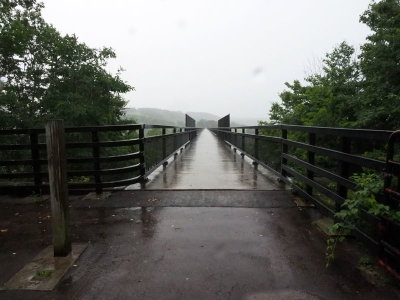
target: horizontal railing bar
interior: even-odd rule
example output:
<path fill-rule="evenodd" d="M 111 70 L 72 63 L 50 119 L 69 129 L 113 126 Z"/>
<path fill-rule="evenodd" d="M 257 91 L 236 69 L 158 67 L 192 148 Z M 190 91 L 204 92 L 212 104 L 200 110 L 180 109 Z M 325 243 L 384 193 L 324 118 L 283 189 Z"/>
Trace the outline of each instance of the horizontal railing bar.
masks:
<path fill-rule="evenodd" d="M 387 141 L 387 140 L 394 131 L 380 130 L 363 129 L 343 128 L 336 128 L 328 127 L 310 126 L 281 124 L 280 124 L 278 125 L 244 126 L 226 127 L 212 128 L 213 130 L 246 129 L 268 129 L 279 130 L 283 129 L 295 131 L 299 131 L 315 133 L 322 135 L 334 135 L 343 137 L 347 137 L 361 139 Z"/>
<path fill-rule="evenodd" d="M 111 169 L 95 170 L 75 170 L 67 171 L 68 176 L 82 176 L 89 175 L 87 176 L 102 175 L 107 175 L 120 174 L 132 171 L 139 170 L 141 170 L 140 169 L 142 165 L 140 164 L 136 164 L 131 166 L 118 168 Z"/>
<path fill-rule="evenodd" d="M 336 203 L 341 204 L 345 201 L 345 199 L 341 197 L 334 192 L 318 183 L 316 181 L 312 180 L 305 176 L 299 173 L 288 166 L 286 165 L 282 165 L 282 168 L 288 173 L 297 178 L 301 180 L 307 184 L 315 188 L 328 197 L 335 201 Z"/>
<path fill-rule="evenodd" d="M 39 134 L 43 134 L 45 133 L 45 129 L 43 128 L 32 128 L 28 129 L 1 129 L 0 131 L 0 135 L 15 135 L 13 134 L 20 135 L 18 134 L 25 135 L 32 134 L 34 133 Z"/>
<path fill-rule="evenodd" d="M 348 163 L 357 165 L 381 171 L 385 170 L 386 162 L 355 155 L 353 155 L 342 152 L 325 148 L 302 143 L 300 142 L 290 140 L 282 139 L 282 142 L 286 144 L 304 149 L 315 153 L 320 154 L 334 158 L 340 161 L 348 162 Z"/>
<path fill-rule="evenodd" d="M 29 144 L 0 144 L 0 150 L 29 150 L 31 149 L 31 145 Z"/>
<path fill-rule="evenodd" d="M 317 166 L 313 165 L 310 164 L 298 158 L 288 154 L 282 153 L 282 157 L 294 162 L 298 164 L 298 165 L 316 173 L 322 176 L 332 180 L 348 188 L 353 189 L 356 187 L 356 183 L 351 181 L 336 174 L 328 171 Z"/>
<path fill-rule="evenodd" d="M 400 163 L 398 162 L 392 161 L 388 161 L 387 164 L 387 169 L 384 171 L 398 174 L 400 174 Z"/>
<path fill-rule="evenodd" d="M 150 168 L 150 169 L 146 171 L 144 177 L 147 178 L 149 174 L 151 174 L 153 172 L 165 162 L 169 160 L 174 154 L 178 152 L 180 148 L 184 148 L 191 142 L 189 141 L 173 151 L 162 160 L 155 165 Z"/>
<path fill-rule="evenodd" d="M 235 145 L 227 141 L 224 142 L 234 148 L 239 149 L 239 151 L 247 156 L 254 161 L 255 161 L 263 167 L 267 169 L 272 172 L 272 173 L 278 177 L 281 177 L 281 174 L 271 166 L 260 160 L 255 158 L 255 157 L 241 149 Z"/>
<path fill-rule="evenodd" d="M 137 130 L 145 127 L 144 126 L 143 124 L 125 124 L 123 125 L 115 125 L 95 126 L 91 126 L 71 127 L 66 127 L 65 130 L 66 133 L 86 132 L 97 131 L 118 131 Z"/>
<path fill-rule="evenodd" d="M 161 125 L 152 125 L 144 124 L 144 128 L 147 129 L 158 129 L 156 128 L 163 129 L 196 129 L 198 128 L 190 127 L 181 127 L 177 126 Z"/>
<path fill-rule="evenodd" d="M 314 197 L 305 192 L 302 188 L 293 183 L 289 181 L 285 178 L 282 179 L 292 186 L 293 189 L 300 194 L 300 196 L 313 203 L 320 209 L 323 214 L 329 217 L 334 217 L 335 213 L 334 210 L 333 210 L 320 201 Z"/>
<path fill-rule="evenodd" d="M 25 165 L 31 165 L 33 162 L 32 158 L 27 160 L 4 160 L 0 161 L 0 166 L 8 166 Z"/>
<path fill-rule="evenodd" d="M 370 249 L 376 254 L 378 253 L 380 247 L 380 243 L 369 236 L 361 230 L 360 229 L 355 227 L 351 231 L 352 235 L 364 243 L 367 244 Z"/>
<path fill-rule="evenodd" d="M 162 135 L 158 135 L 146 137 L 144 138 L 145 140 L 160 139 L 176 136 L 181 135 L 189 134 L 191 132 L 187 131 L 185 132 L 179 132 L 173 133 Z"/>
<path fill-rule="evenodd" d="M 235 135 L 247 137 L 254 138 L 254 139 L 267 140 L 272 142 L 281 143 L 282 138 L 278 137 L 262 135 L 261 134 L 257 135 L 253 134 L 244 133 L 226 132 L 228 131 L 217 130 L 226 134 L 230 134 Z"/>
<path fill-rule="evenodd" d="M 20 173 L 16 173 L 0 174 L 0 179 L 8 179 L 25 178 L 30 178 L 34 177 L 35 173 L 33 172 L 22 172 Z M 47 173 L 40 173 L 41 175 L 45 175 Z"/>
<path fill-rule="evenodd" d="M 106 141 L 94 143 L 92 142 L 81 142 L 67 143 L 66 146 L 67 149 L 72 148 L 90 148 L 97 145 L 97 146 L 102 147 L 111 147 L 128 146 L 140 144 L 142 140 L 142 139 L 137 138 L 135 139 L 124 140 L 112 141 Z"/>
<path fill-rule="evenodd" d="M 107 182 L 102 182 L 101 184 L 91 183 L 78 183 L 68 184 L 68 188 L 73 189 L 75 189 L 96 188 L 98 186 L 106 188 L 107 187 L 116 187 L 125 186 L 131 184 L 137 183 L 141 181 L 141 176 L 137 176 L 129 179 Z"/>
<path fill-rule="evenodd" d="M 140 157 L 140 152 L 134 152 L 136 153 L 132 153 L 123 155 L 113 156 L 104 157 L 100 157 L 97 159 L 101 162 L 109 162 L 124 161 L 134 159 L 136 159 Z M 91 157 L 86 157 L 88 158 L 67 158 L 67 162 L 70 163 L 84 163 L 91 162 L 95 161 L 95 158 Z"/>

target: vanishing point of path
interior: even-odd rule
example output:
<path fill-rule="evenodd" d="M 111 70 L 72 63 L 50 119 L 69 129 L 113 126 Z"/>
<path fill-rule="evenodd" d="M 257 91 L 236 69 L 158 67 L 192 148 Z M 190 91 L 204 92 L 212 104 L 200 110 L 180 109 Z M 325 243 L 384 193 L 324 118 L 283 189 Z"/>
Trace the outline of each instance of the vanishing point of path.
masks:
<path fill-rule="evenodd" d="M 80 197 L 71 198 L 71 223 L 74 242 L 89 242 L 88 247 L 74 266 L 67 273 L 54 291 L 49 292 L 31 291 L 0 291 L 0 299 L 208 299 L 397 299 L 398 295 L 394 290 L 370 284 L 355 266 L 356 254 L 347 249 L 343 249 L 334 266 L 329 269 L 325 269 L 325 257 L 326 237 L 312 225 L 312 219 L 306 210 L 316 210 L 312 208 L 297 208 L 289 192 L 282 190 L 249 163 L 220 142 L 209 131 L 204 130 L 196 140 L 173 162 L 147 185 L 146 190 L 130 190 L 114 193 L 107 200 L 85 200 Z M 0 286 L 35 256 L 38 252 L 51 243 L 49 219 L 37 217 L 50 214 L 49 204 L 10 205 L 0 202 L 0 228 L 8 228 L 9 235 L 0 235 Z"/>
<path fill-rule="evenodd" d="M 148 189 L 247 189 L 270 190 L 279 189 L 274 184 L 254 168 L 251 164 L 247 163 L 238 155 L 231 151 L 213 134 L 208 130 L 203 130 L 195 140 L 190 145 L 183 155 L 178 157 L 165 171 L 146 187 Z"/>

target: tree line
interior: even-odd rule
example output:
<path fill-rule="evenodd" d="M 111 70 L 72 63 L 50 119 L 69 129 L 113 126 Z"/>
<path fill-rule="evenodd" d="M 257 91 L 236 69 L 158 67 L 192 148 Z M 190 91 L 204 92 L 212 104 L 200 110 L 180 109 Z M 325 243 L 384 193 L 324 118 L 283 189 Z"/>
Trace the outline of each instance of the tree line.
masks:
<path fill-rule="evenodd" d="M 291 83 L 285 82 L 287 89 L 280 93 L 280 101 L 272 103 L 269 113 L 269 123 L 276 124 L 280 123 L 316 126 L 364 128 L 393 130 L 400 129 L 400 0 L 384 0 L 377 2 L 373 1 L 368 8 L 360 17 L 360 22 L 365 24 L 370 28 L 371 32 L 366 41 L 361 47 L 361 53 L 357 55 L 354 47 L 345 42 L 341 43 L 324 57 L 321 70 L 305 78 L 303 83 L 297 80 Z"/>
<path fill-rule="evenodd" d="M 62 35 L 51 25 L 44 20 L 41 13 L 43 4 L 35 0 L 1 0 L 0 5 L 0 128 L 19 128 L 42 127 L 45 120 L 55 118 L 63 118 L 68 126 L 116 124 L 122 122 L 123 110 L 126 102 L 121 95 L 134 89 L 120 78 L 120 71 L 114 75 L 105 70 L 108 60 L 116 57 L 115 52 L 110 48 L 94 49 L 79 41 L 75 35 Z"/>

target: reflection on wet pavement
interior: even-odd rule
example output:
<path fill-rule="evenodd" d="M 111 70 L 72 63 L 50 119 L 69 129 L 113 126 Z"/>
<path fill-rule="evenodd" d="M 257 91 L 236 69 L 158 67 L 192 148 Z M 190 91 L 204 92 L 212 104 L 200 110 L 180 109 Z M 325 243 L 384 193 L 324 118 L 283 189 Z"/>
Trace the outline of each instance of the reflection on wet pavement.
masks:
<path fill-rule="evenodd" d="M 191 144 L 189 148 L 161 173 L 155 177 L 153 181 L 146 185 L 146 189 L 250 189 L 271 190 L 280 189 L 250 164 L 228 148 L 228 147 L 207 129 L 201 132 L 197 138 Z"/>

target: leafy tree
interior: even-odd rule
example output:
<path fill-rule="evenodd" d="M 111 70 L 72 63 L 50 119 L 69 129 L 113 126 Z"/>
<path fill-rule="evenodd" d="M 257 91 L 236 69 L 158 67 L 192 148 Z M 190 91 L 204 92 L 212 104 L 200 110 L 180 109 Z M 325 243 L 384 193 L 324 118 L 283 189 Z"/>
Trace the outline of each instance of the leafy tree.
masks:
<path fill-rule="evenodd" d="M 361 70 L 364 76 L 363 85 L 363 90 L 361 95 L 362 101 L 362 107 L 358 114 L 358 126 L 383 129 L 396 129 L 400 128 L 400 0 L 384 0 L 377 3 L 373 1 L 369 7 L 360 18 L 360 21 L 370 27 L 372 34 L 367 37 L 367 42 L 361 47 L 360 64 Z"/>
<path fill-rule="evenodd" d="M 321 74 L 315 74 L 305 78 L 305 86 L 296 79 L 292 84 L 284 83 L 290 89 L 280 93 L 281 103 L 275 102 L 272 106 L 270 112 L 270 120 L 274 123 L 283 123 L 322 126 L 335 126 L 339 127 L 348 126 L 352 126 L 356 120 L 355 115 L 357 103 L 355 100 L 359 90 L 359 71 L 358 64 L 354 57 L 354 48 L 350 46 L 345 42 L 343 42 L 323 59 L 323 66 Z"/>
<path fill-rule="evenodd" d="M 0 5 L 0 78 L 4 81 L 0 94 L 0 128 L 43 126 L 44 120 L 52 118 L 64 118 L 67 125 L 81 125 L 114 124 L 120 121 L 126 101 L 120 95 L 129 91 L 133 88 L 121 80 L 119 74 L 113 75 L 104 70 L 108 59 L 115 58 L 115 54 L 110 48 L 94 49 L 78 41 L 77 37 L 73 35 L 62 36 L 54 27 L 46 23 L 41 14 L 42 4 L 34 0 L 1 0 Z"/>

